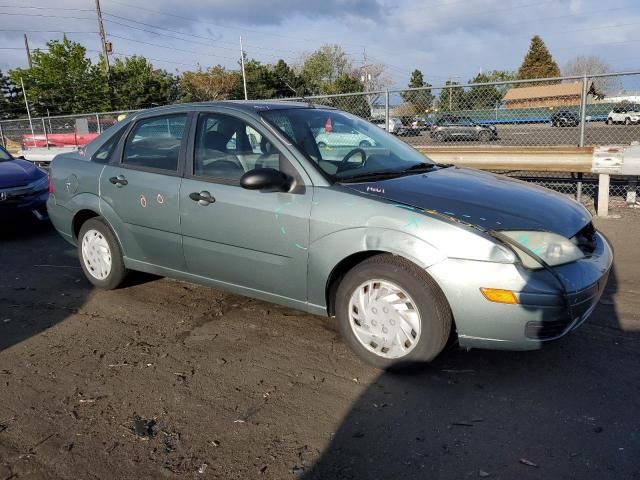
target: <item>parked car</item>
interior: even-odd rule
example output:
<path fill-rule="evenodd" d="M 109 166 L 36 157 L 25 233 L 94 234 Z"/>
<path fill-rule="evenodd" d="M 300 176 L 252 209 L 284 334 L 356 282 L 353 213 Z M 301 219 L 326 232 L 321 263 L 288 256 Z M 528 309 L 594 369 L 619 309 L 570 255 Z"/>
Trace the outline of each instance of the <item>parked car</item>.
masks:
<path fill-rule="evenodd" d="M 609 125 L 618 124 L 625 124 L 627 125 L 640 123 L 640 105 L 631 104 L 633 105 L 621 106 L 616 107 L 609 112 L 606 123 Z"/>
<path fill-rule="evenodd" d="M 337 125 L 327 128 L 325 127 L 321 128 L 315 138 L 315 140 L 319 148 L 334 147 L 340 147 L 356 145 L 362 148 L 375 146 L 375 143 L 369 136 L 365 135 L 346 125 L 338 123 Z"/>
<path fill-rule="evenodd" d="M 578 126 L 580 122 L 580 117 L 574 112 L 565 110 L 561 110 L 556 112 L 550 117 L 552 127 L 563 127 Z"/>
<path fill-rule="evenodd" d="M 400 135 L 403 133 L 404 129 L 403 125 L 400 119 L 391 117 L 387 126 L 387 131 L 395 135 Z M 384 130 L 385 120 L 384 118 L 374 118 L 370 121 Z"/>
<path fill-rule="evenodd" d="M 46 205 L 49 187 L 48 176 L 46 172 L 39 168 L 33 163 L 21 158 L 14 158 L 7 150 L 0 146 L 0 220 L 4 221 L 8 219 L 23 218 L 34 216 L 41 221 L 47 218 Z"/>
<path fill-rule="evenodd" d="M 55 157 L 51 166 L 52 191 L 48 203 L 49 216 L 60 235 L 76 246 L 85 276 L 98 288 L 116 289 L 132 269 L 203 284 L 321 315 L 334 316 L 346 342 L 365 360 L 382 369 L 435 359 L 453 332 L 462 348 L 534 349 L 579 327 L 594 310 L 606 283 L 614 255 L 606 239 L 593 228 L 591 215 L 581 204 L 550 190 L 485 172 L 434 163 L 405 143 L 368 122 L 335 109 L 288 102 L 223 102 L 168 106 L 136 113 L 88 145 L 84 155 L 69 152 Z M 327 158 L 312 133 L 328 124 L 346 126 L 376 142 L 376 149 L 362 149 L 356 134 L 344 155 Z M 249 136 L 260 142 L 258 152 L 252 145 Z"/>
<path fill-rule="evenodd" d="M 486 125 L 478 124 L 469 117 L 460 117 L 452 115 L 445 115 L 441 117 L 432 125 L 430 134 L 433 139 L 440 142 L 450 140 L 478 140 L 484 142 L 491 141 L 497 139 L 497 130 L 495 125 Z"/>

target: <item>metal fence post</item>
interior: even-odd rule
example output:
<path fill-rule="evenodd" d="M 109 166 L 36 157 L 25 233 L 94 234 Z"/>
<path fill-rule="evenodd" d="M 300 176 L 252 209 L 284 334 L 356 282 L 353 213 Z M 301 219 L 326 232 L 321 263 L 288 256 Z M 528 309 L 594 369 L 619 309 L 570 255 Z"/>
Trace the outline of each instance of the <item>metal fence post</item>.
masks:
<path fill-rule="evenodd" d="M 581 104 L 580 109 L 580 128 L 579 147 L 584 147 L 585 143 L 586 115 L 588 96 L 588 80 L 585 74 L 582 80 Z M 578 173 L 578 179 L 576 187 L 576 200 L 581 203 L 582 191 L 582 173 Z"/>
<path fill-rule="evenodd" d="M 584 147 L 585 141 L 585 135 L 586 113 L 587 104 L 588 88 L 588 81 L 586 75 L 584 75 L 582 82 L 581 106 L 580 113 L 580 130 L 579 147 Z"/>
<path fill-rule="evenodd" d="M 626 203 L 630 206 L 635 206 L 637 201 L 637 195 L 638 177 L 629 177 L 628 187 L 627 192 L 626 199 Z"/>
<path fill-rule="evenodd" d="M 387 87 L 385 90 L 385 128 L 388 133 L 389 131 L 389 91 Z"/>
<path fill-rule="evenodd" d="M 608 216 L 609 202 L 610 174 L 599 174 L 598 192 L 597 215 L 603 217 Z"/>
<path fill-rule="evenodd" d="M 0 141 L 2 144 L 2 146 L 6 148 L 5 139 L 4 141 L 4 136 L 2 128 L 2 124 L 0 122 Z"/>
<path fill-rule="evenodd" d="M 102 134 L 101 133 L 101 128 L 99 114 L 97 113 L 95 114 L 96 120 L 97 130 L 96 130 L 98 135 Z"/>
<path fill-rule="evenodd" d="M 42 122 L 42 126 L 45 138 L 45 140 L 46 146 L 49 151 L 50 147 L 48 139 L 48 135 L 45 121 L 44 117 L 41 118 Z"/>

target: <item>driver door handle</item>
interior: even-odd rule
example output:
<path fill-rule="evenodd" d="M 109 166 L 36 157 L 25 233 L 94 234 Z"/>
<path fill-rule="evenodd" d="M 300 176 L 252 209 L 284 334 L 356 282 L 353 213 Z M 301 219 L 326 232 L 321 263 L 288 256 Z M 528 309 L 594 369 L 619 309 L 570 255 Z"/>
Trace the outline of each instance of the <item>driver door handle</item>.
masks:
<path fill-rule="evenodd" d="M 207 206 L 210 204 L 215 202 L 215 198 L 207 191 L 202 191 L 198 192 L 193 192 L 189 194 L 189 198 L 203 206 Z"/>
<path fill-rule="evenodd" d="M 117 175 L 119 176 L 110 177 L 109 180 L 110 182 L 118 187 L 121 187 L 127 185 L 128 183 L 127 179 L 122 175 Z"/>

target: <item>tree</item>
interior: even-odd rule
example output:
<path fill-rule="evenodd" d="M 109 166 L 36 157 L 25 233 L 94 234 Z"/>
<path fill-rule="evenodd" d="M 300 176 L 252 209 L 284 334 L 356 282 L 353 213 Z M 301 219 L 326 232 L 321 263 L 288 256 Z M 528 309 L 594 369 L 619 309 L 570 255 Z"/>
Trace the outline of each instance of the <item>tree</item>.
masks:
<path fill-rule="evenodd" d="M 557 64 L 541 38 L 536 35 L 531 40 L 528 52 L 525 56 L 522 64 L 518 70 L 516 77 L 520 80 L 554 77 L 560 76 L 560 70 Z M 530 86 L 536 84 L 534 83 L 525 85 Z"/>
<path fill-rule="evenodd" d="M 175 76 L 161 69 L 154 69 L 153 65 L 143 56 L 134 56 L 122 60 L 118 58 L 112 65 L 110 78 L 112 93 L 112 108 L 119 110 L 147 108 L 152 106 L 169 104 L 177 101 L 178 87 L 178 81 Z"/>
<path fill-rule="evenodd" d="M 22 95 L 20 90 L 12 80 L 0 70 L 0 119 L 4 119 L 15 118 L 26 113 Z"/>
<path fill-rule="evenodd" d="M 358 79 L 352 66 L 345 53 L 339 45 L 325 45 L 305 57 L 301 69 L 301 76 L 308 90 L 312 94 L 349 93 L 342 90 L 346 85 L 344 81 L 344 74 Z M 333 85 L 338 78 L 342 78 L 340 88 Z"/>
<path fill-rule="evenodd" d="M 420 70 L 417 69 L 412 72 L 408 87 L 411 88 L 425 88 L 421 90 L 415 90 L 403 92 L 401 94 L 402 99 L 413 106 L 415 113 L 422 112 L 431 109 L 434 98 L 430 88 L 432 85 L 424 81 L 423 75 Z"/>
<path fill-rule="evenodd" d="M 467 108 L 464 88 L 456 85 L 460 85 L 456 82 L 449 80 L 444 84 L 450 88 L 442 88 L 438 101 L 438 110 L 448 112 L 452 111 L 463 110 Z"/>
<path fill-rule="evenodd" d="M 218 65 L 205 70 L 191 71 L 184 72 L 180 80 L 180 88 L 181 100 L 187 102 L 207 101 L 216 100 L 224 100 L 230 98 L 232 89 L 235 87 L 238 80 L 238 73 L 229 71 L 222 66 Z"/>
<path fill-rule="evenodd" d="M 275 81 L 275 76 L 269 67 L 254 59 L 245 59 L 245 72 L 248 96 L 251 99 L 266 99 L 275 97 L 278 86 Z M 241 73 L 236 78 L 233 86 L 230 92 L 229 98 L 234 99 L 244 99 L 244 87 Z"/>
<path fill-rule="evenodd" d="M 500 103 L 505 93 L 511 86 L 507 83 L 496 85 L 486 85 L 472 86 L 465 94 L 467 98 L 466 101 L 467 108 L 478 109 L 495 108 L 498 103 Z M 469 81 L 470 84 L 498 82 L 504 82 L 513 80 L 515 76 L 513 72 L 506 71 L 495 70 L 487 73 L 479 73 L 474 78 Z"/>
<path fill-rule="evenodd" d="M 304 82 L 284 60 L 280 59 L 277 63 L 271 66 L 271 70 L 274 78 L 276 92 L 275 93 L 276 98 L 301 96 L 305 94 L 305 87 Z"/>
<path fill-rule="evenodd" d="M 55 40 L 47 42 L 47 51 L 36 49 L 32 52 L 32 67 L 27 69 L 18 68 L 10 71 L 9 75 L 14 84 L 19 84 L 22 77 L 24 83 L 28 100 L 35 114 L 45 114 L 48 109 L 51 114 L 66 114 L 97 111 L 102 111 L 109 108 L 107 81 L 103 70 L 97 65 L 93 65 L 90 59 L 86 57 L 86 50 L 80 43 L 70 41 L 65 35 L 62 41 Z"/>
<path fill-rule="evenodd" d="M 610 65 L 600 57 L 593 55 L 591 56 L 578 56 L 566 63 L 562 70 L 563 76 L 579 76 L 611 73 Z M 593 79 L 593 85 L 596 92 L 600 94 L 612 93 L 620 90 L 622 86 L 618 77 L 601 77 Z"/>

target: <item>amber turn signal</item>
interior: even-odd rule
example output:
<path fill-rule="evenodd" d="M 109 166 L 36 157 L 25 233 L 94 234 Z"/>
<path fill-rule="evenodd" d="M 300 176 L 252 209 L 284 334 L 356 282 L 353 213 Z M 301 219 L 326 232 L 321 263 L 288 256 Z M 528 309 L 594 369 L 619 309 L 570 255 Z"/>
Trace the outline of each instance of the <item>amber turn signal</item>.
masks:
<path fill-rule="evenodd" d="M 513 291 L 509 290 L 489 288 L 480 288 L 483 295 L 486 299 L 492 302 L 498 303 L 513 304 L 518 304 L 518 300 L 515 295 Z"/>

